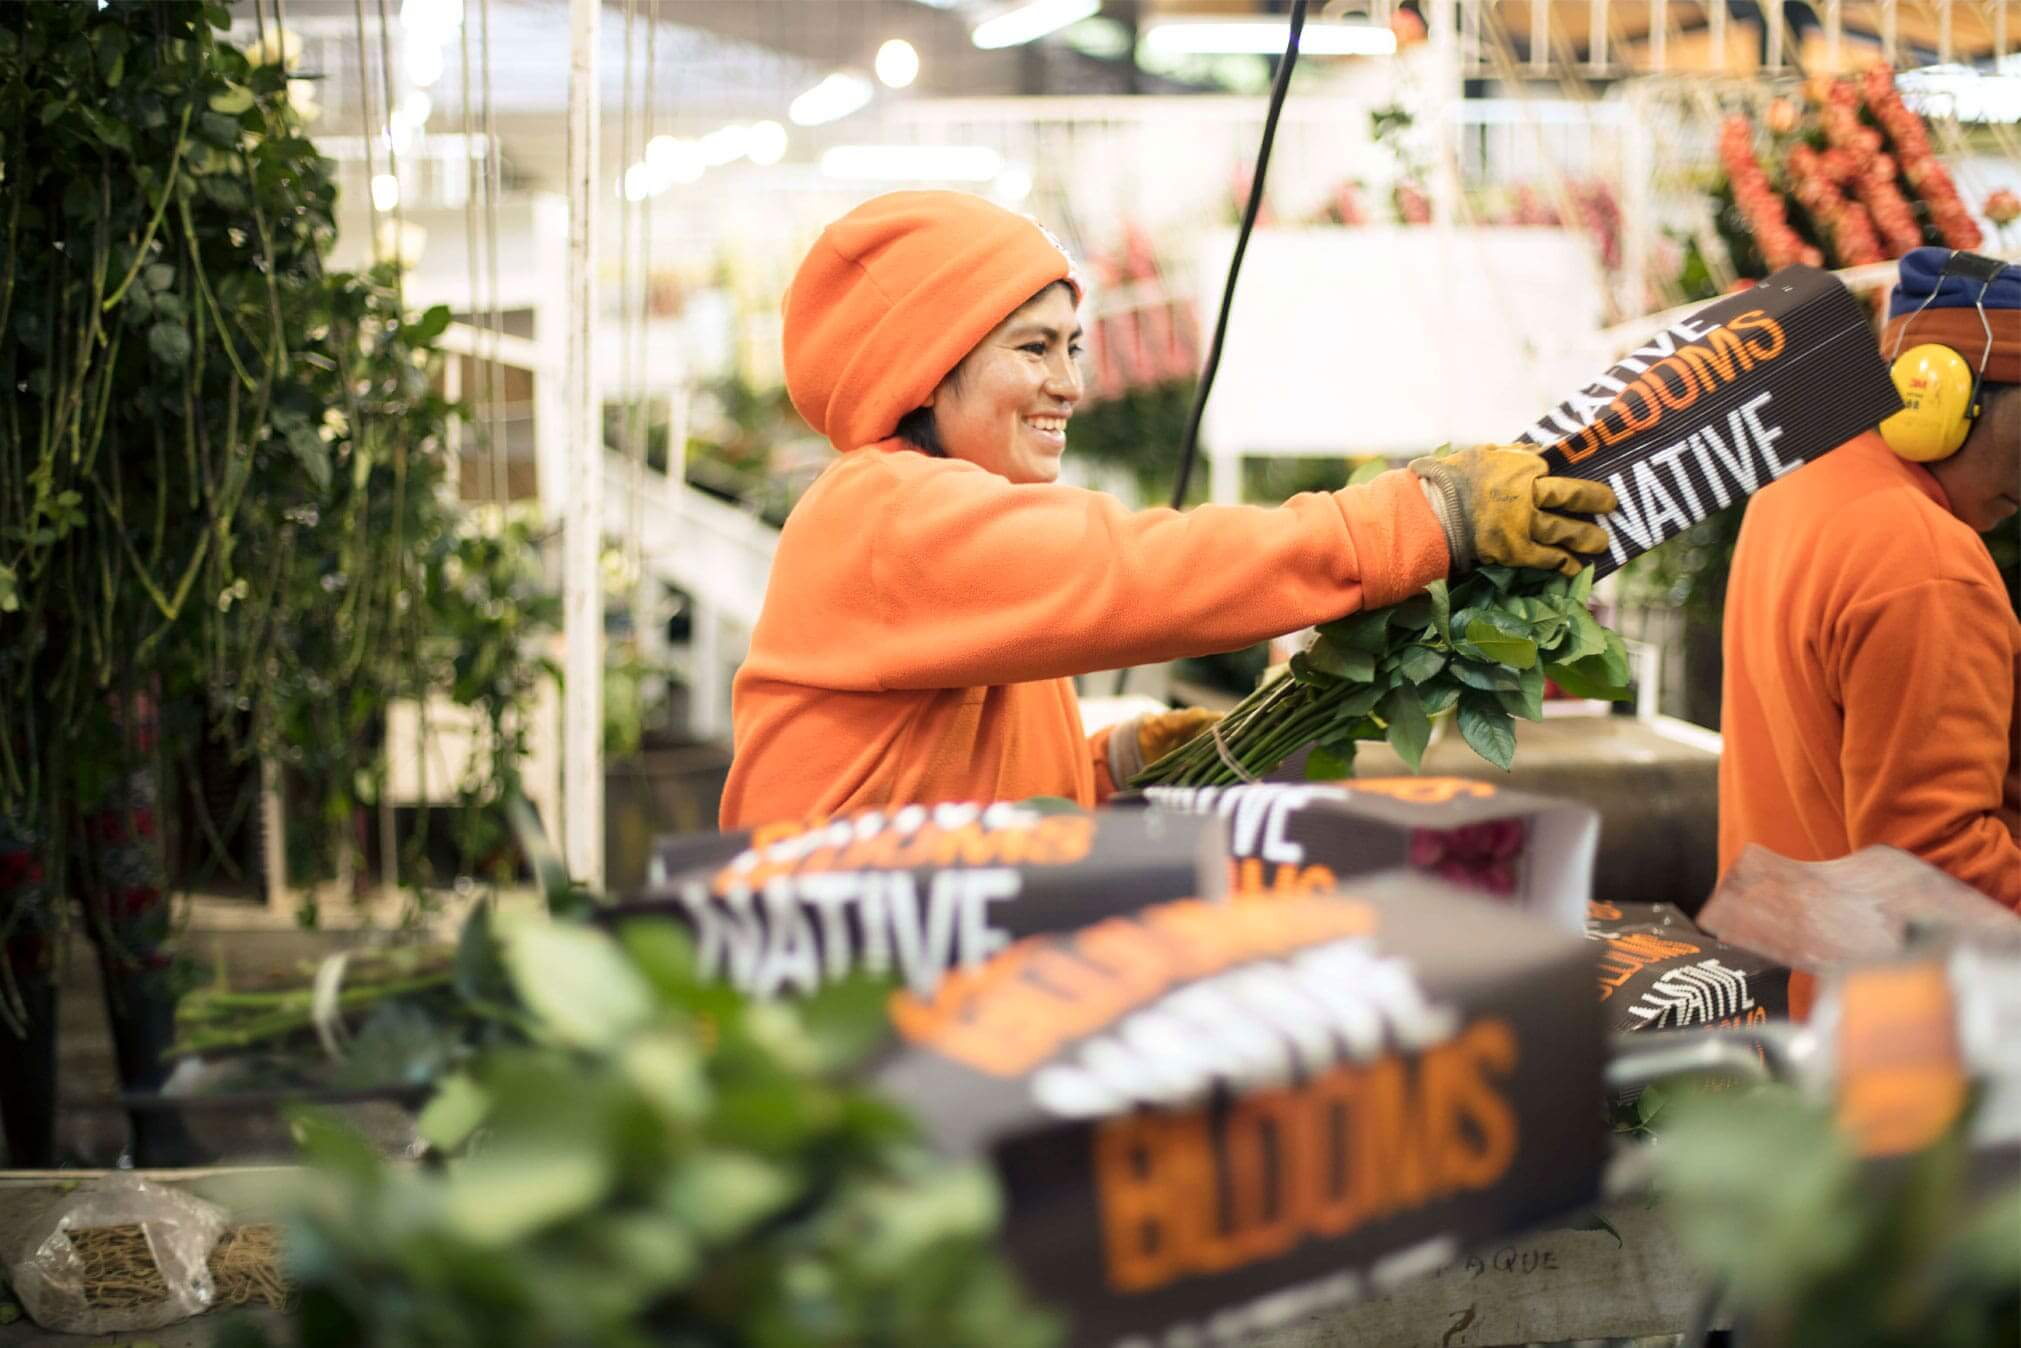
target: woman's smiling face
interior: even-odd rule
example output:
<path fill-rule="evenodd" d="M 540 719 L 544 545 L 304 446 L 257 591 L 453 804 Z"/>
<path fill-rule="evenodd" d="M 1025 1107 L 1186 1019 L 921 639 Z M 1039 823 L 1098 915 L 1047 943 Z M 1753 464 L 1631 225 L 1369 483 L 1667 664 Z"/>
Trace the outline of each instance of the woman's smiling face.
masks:
<path fill-rule="evenodd" d="M 1078 361 L 1082 334 L 1071 288 L 1062 282 L 1050 285 L 991 331 L 929 397 L 937 435 L 949 456 L 972 462 L 1015 483 L 1050 483 L 1056 479 L 1066 441 L 1066 424 L 1084 390 Z"/>

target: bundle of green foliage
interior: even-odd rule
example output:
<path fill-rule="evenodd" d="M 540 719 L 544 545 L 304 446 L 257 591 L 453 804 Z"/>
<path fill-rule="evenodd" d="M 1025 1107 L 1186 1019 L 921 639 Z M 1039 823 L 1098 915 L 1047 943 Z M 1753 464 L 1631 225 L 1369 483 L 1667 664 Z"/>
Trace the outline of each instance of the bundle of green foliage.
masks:
<path fill-rule="evenodd" d="M 928 1155 L 898 1110 L 843 1076 L 884 1033 L 882 987 L 847 984 L 797 1008 L 749 1001 L 725 986 L 698 981 L 686 937 L 665 921 L 638 921 L 613 934 L 570 922 L 532 918 L 491 927 L 480 917 L 457 955 L 456 985 L 468 1014 L 492 1021 L 494 1039 L 441 1084 L 418 1123 L 435 1156 L 418 1169 L 389 1162 L 337 1126 L 306 1118 L 297 1125 L 314 1172 L 285 1238 L 287 1272 L 296 1292 L 282 1341 L 313 1348 L 355 1345 L 497 1348 L 643 1344 L 1039 1348 L 1056 1340 L 1056 1323 L 1027 1303 L 992 1245 L 999 1199 L 987 1173 Z M 252 1324 L 228 1326 L 218 1343 L 243 1348 L 276 1342 Z"/>
<path fill-rule="evenodd" d="M 1624 698 L 1630 670 L 1622 640 L 1587 611 L 1594 577 L 1590 566 L 1575 579 L 1547 572 L 1484 565 L 1456 582 L 1437 581 L 1409 600 L 1323 624 L 1314 643 L 1290 662 L 1289 675 L 1267 684 L 1232 710 L 1219 726 L 1172 751 L 1134 778 L 1135 785 L 1223 785 L 1267 775 L 1293 754 L 1312 745 L 1307 774 L 1320 780 L 1351 776 L 1358 743 L 1385 740 L 1414 772 L 1431 738 L 1430 717 L 1452 710 L 1466 744 L 1495 766 L 1508 770 L 1515 753 L 1514 720 L 1541 718 L 1547 678 L 1576 697 Z"/>
<path fill-rule="evenodd" d="M 241 758 L 256 745 L 291 768 L 304 827 L 294 840 L 310 874 L 328 874 L 355 812 L 384 785 L 383 721 L 390 701 L 436 689 L 480 710 L 500 745 L 466 793 L 477 814 L 512 791 L 524 704 L 543 672 L 524 637 L 550 619 L 528 534 L 463 529 L 445 479 L 451 406 L 435 390 L 435 344 L 450 314 L 408 315 L 391 265 L 362 276 L 327 273 L 337 183 L 290 103 L 284 64 L 253 59 L 219 39 L 232 17 L 223 4 L 112 2 L 14 6 L 0 13 L 0 167 L 7 246 L 0 267 L 0 373 L 11 393 L 0 416 L 0 817 L 33 842 L 52 895 L 63 895 L 80 815 L 134 771 L 153 772 L 165 805 L 216 736 Z M 253 799 L 249 784 L 221 819 L 195 791 L 195 818 L 168 825 L 222 845 Z M 50 920 L 0 893 L 0 937 Z M 135 707 L 159 703 L 161 734 L 149 738 Z"/>
<path fill-rule="evenodd" d="M 1970 1113 L 1927 1150 L 1886 1164 L 1862 1164 L 1825 1106 L 1783 1086 L 1749 1091 L 1678 1094 L 1666 1110 L 1656 1149 L 1664 1206 L 1689 1256 L 1722 1285 L 1745 1342 L 1773 1348 L 1981 1348 L 2014 1343 L 2021 1330 L 2021 1187 L 1988 1194 L 1973 1179 L 1967 1140 Z"/>

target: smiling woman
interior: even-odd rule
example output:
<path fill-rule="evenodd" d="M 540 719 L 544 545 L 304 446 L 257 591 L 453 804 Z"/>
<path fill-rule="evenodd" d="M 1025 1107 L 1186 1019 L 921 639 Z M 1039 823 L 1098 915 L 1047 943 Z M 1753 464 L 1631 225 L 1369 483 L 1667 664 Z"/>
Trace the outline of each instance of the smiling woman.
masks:
<path fill-rule="evenodd" d="M 930 455 L 966 459 L 1015 483 L 1055 482 L 1066 445 L 1066 427 L 1085 385 L 1080 365 L 1082 330 L 1075 316 L 1075 293 L 1069 282 L 1056 280 L 1000 323 L 928 396 L 924 404 L 901 420 L 895 433 Z"/>
<path fill-rule="evenodd" d="M 1478 552 L 1467 519 L 1497 510 L 1450 486 L 1435 500 L 1412 470 L 1386 473 L 1364 486 L 1298 495 L 1281 506 L 1129 511 L 1109 495 L 1057 484 L 1071 417 L 1083 390 L 1079 358 L 1081 285 L 1065 252 L 1041 226 L 978 197 L 952 192 L 899 192 L 873 199 L 827 227 L 802 264 L 786 297 L 783 338 L 788 388 L 797 410 L 843 454 L 804 495 L 781 531 L 765 602 L 734 691 L 735 757 L 723 797 L 724 828 L 897 803 L 1065 797 L 1089 806 L 1160 751 L 1200 730 L 1204 712 L 1165 712 L 1086 738 L 1070 675 L 1233 649 L 1367 607 L 1393 604 L 1447 574 L 1453 551 Z M 1500 523 L 1527 541 L 1552 518 L 1525 496 Z M 1489 449 L 1486 453 L 1535 465 L 1534 454 Z"/>

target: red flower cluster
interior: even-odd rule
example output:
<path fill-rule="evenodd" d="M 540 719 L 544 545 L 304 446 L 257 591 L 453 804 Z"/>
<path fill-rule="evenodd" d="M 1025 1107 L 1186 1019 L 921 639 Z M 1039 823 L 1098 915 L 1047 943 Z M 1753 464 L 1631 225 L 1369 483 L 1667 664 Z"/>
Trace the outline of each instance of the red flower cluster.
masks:
<path fill-rule="evenodd" d="M 1795 199 L 1829 234 L 1838 266 L 1857 266 L 1883 261 L 1884 256 L 1870 216 L 1865 206 L 1847 200 L 1839 187 L 1845 162 L 1833 162 L 1834 155 L 1844 157 L 1845 151 L 1833 150 L 1821 155 L 1805 143 L 1793 146 L 1786 161 Z"/>
<path fill-rule="evenodd" d="M 1862 79 L 1867 106 L 1891 141 L 1903 177 L 1919 196 L 1945 244 L 1956 249 L 1974 249 L 1983 241 L 1982 233 L 1961 200 L 1954 183 L 1931 149 L 1925 126 L 1919 116 L 1906 106 L 1895 86 L 1892 71 L 1882 65 L 1868 68 Z"/>
<path fill-rule="evenodd" d="M 1863 123 L 1859 116 L 1859 94 L 1850 82 L 1832 81 L 1824 91 L 1820 120 L 1831 147 L 1825 157 L 1838 185 L 1850 183 L 1868 213 L 1889 257 L 1899 257 L 1922 243 L 1922 234 L 1910 205 L 1897 186 L 1895 161 L 1882 152 L 1882 135 Z"/>
<path fill-rule="evenodd" d="M 1982 208 L 1982 213 L 1998 227 L 2004 229 L 2021 217 L 2021 198 L 2012 189 L 2000 188 L 1987 195 Z"/>
<path fill-rule="evenodd" d="M 1746 118 L 1734 114 L 1721 125 L 1718 149 L 1719 158 L 1733 192 L 1735 202 L 1770 271 L 1799 262 L 1822 267 L 1823 259 L 1818 250 L 1807 245 L 1789 224 L 1782 200 L 1754 154 L 1751 127 Z"/>
<path fill-rule="evenodd" d="M 17 887 L 28 888 L 40 885 L 44 877 L 43 867 L 30 850 L 17 850 L 0 851 L 0 896 Z"/>
<path fill-rule="evenodd" d="M 1411 835 L 1410 864 L 1455 884 L 1507 897 L 1517 892 L 1518 869 L 1526 842 L 1524 822 L 1519 819 L 1489 821 L 1449 830 L 1417 829 Z"/>

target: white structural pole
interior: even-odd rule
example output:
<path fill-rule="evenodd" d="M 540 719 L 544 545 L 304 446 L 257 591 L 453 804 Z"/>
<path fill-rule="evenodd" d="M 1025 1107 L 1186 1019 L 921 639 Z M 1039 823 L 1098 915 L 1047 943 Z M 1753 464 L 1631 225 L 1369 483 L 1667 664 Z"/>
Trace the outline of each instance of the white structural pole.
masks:
<path fill-rule="evenodd" d="M 599 173 L 597 43 L 600 0 L 571 0 L 571 55 L 567 127 L 569 212 L 568 216 L 566 418 L 567 487 L 564 510 L 563 566 L 565 669 L 563 772 L 563 852 L 571 876 L 599 890 L 604 880 L 604 792 L 602 755 L 603 631 L 600 560 L 603 493 L 603 456 L 594 346 L 597 325 L 595 247 Z"/>

